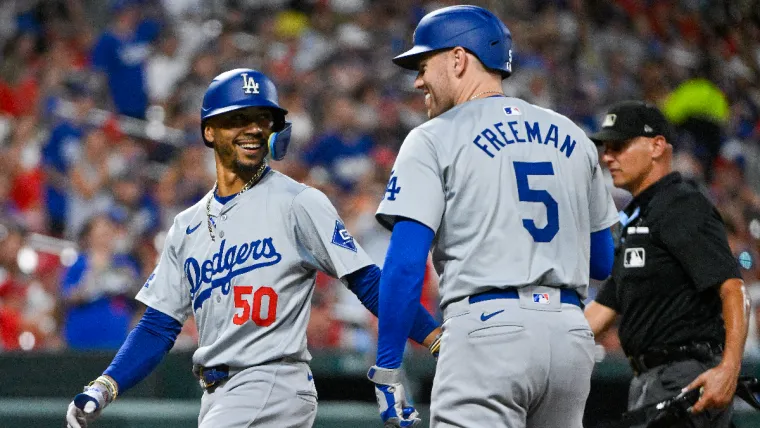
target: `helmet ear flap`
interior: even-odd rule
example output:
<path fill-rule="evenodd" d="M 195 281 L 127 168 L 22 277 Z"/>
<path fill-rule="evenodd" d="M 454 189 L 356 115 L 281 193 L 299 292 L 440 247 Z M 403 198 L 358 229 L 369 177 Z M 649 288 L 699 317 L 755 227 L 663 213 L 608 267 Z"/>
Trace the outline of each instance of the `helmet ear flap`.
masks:
<path fill-rule="evenodd" d="M 283 159 L 287 153 L 287 151 L 290 141 L 292 128 L 292 124 L 289 122 L 284 122 L 283 128 L 280 131 L 274 132 L 269 136 L 268 145 L 269 151 L 269 155 L 272 160 L 278 161 Z"/>

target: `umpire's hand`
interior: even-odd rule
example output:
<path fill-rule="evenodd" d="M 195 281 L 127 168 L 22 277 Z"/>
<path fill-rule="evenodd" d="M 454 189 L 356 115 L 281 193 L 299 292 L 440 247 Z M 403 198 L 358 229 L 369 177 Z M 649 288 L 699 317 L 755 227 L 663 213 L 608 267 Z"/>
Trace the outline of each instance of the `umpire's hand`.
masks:
<path fill-rule="evenodd" d="M 401 383 L 400 369 L 389 369 L 373 366 L 368 373 L 368 377 L 375 385 L 376 398 L 378 402 L 380 415 L 386 428 L 407 427 L 414 427 L 421 423 L 418 413 L 415 408 L 408 404 L 403 385 Z"/>
<path fill-rule="evenodd" d="M 691 409 L 692 413 L 698 413 L 710 408 L 721 409 L 727 407 L 732 401 L 737 386 L 738 376 L 740 368 L 736 368 L 726 364 L 721 364 L 716 367 L 708 370 L 703 373 L 682 390 L 685 391 L 700 388 L 701 392 L 701 396 Z"/>

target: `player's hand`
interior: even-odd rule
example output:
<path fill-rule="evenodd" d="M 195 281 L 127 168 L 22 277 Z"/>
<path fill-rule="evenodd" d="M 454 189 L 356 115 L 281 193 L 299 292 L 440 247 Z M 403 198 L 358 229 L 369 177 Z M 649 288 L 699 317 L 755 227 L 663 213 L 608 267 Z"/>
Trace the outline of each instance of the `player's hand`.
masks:
<path fill-rule="evenodd" d="M 374 366 L 368 371 L 368 378 L 375 383 L 375 390 L 379 408 L 380 415 L 386 428 L 397 427 L 411 427 L 416 426 L 421 423 L 418 413 L 407 401 L 403 385 L 400 380 L 400 369 L 387 369 Z"/>
<path fill-rule="evenodd" d="M 683 391 L 701 388 L 701 396 L 691 409 L 691 413 L 698 413 L 710 408 L 715 409 L 722 409 L 728 406 L 732 401 L 737 386 L 739 370 L 728 365 L 721 365 L 706 371 L 689 384 Z"/>
<path fill-rule="evenodd" d="M 66 416 L 67 428 L 87 428 L 89 424 L 97 418 L 105 407 L 115 398 L 115 391 L 98 379 L 85 388 L 83 393 L 77 394 L 72 402 L 69 404 Z"/>

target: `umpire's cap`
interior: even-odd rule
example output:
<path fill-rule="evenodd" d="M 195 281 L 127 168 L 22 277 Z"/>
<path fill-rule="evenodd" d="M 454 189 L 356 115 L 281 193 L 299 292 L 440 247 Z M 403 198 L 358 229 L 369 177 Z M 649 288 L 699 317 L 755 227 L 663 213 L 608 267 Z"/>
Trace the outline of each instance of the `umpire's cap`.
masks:
<path fill-rule="evenodd" d="M 236 110 L 251 107 L 265 107 L 271 109 L 274 119 L 273 131 L 278 132 L 283 130 L 286 124 L 285 120 L 286 110 L 279 106 L 277 91 L 273 82 L 261 72 L 251 69 L 240 68 L 225 72 L 215 77 L 209 86 L 204 96 L 201 111 L 201 128 L 203 136 L 204 122 L 209 118 Z M 203 137 L 207 146 L 211 146 Z"/>
<path fill-rule="evenodd" d="M 418 70 L 419 63 L 424 55 L 432 52 L 461 46 L 475 55 L 489 69 L 500 72 L 504 79 L 512 73 L 512 57 L 511 53 L 512 43 L 511 33 L 503 22 L 491 12 L 481 7 L 464 5 L 459 5 L 439 9 L 425 15 L 416 27 L 413 37 L 414 46 L 409 50 L 397 56 L 392 60 L 395 64 L 410 70 Z"/>
<path fill-rule="evenodd" d="M 626 141 L 639 136 L 652 137 L 662 135 L 668 142 L 672 143 L 671 131 L 669 123 L 661 111 L 656 107 L 642 101 L 623 101 L 612 106 L 606 115 L 599 131 L 588 137 L 598 145 L 607 142 L 619 142 Z"/>

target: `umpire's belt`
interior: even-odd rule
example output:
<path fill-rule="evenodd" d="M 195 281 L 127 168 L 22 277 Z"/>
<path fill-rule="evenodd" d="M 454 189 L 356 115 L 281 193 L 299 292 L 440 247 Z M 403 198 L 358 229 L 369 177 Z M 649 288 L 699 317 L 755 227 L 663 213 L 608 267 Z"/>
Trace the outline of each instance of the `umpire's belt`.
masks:
<path fill-rule="evenodd" d="M 519 299 L 519 294 L 517 288 L 509 288 L 505 289 L 501 289 L 491 290 L 473 295 L 469 297 L 469 303 L 471 304 L 483 301 L 498 299 Z M 581 300 L 577 292 L 571 289 L 560 289 L 560 302 L 565 303 L 572 304 L 577 306 L 583 308 Z"/>
<path fill-rule="evenodd" d="M 201 387 L 206 390 L 212 389 L 233 375 L 239 371 L 237 370 L 231 370 L 229 366 L 225 365 L 221 365 L 210 367 L 206 367 L 196 364 L 194 364 L 192 369 L 193 373 L 199 380 Z"/>
<path fill-rule="evenodd" d="M 634 372 L 637 376 L 656 367 L 674 362 L 694 359 L 699 361 L 708 363 L 721 354 L 723 350 L 723 345 L 714 345 L 702 342 L 685 345 L 660 348 L 637 356 L 629 356 L 628 358 Z"/>

